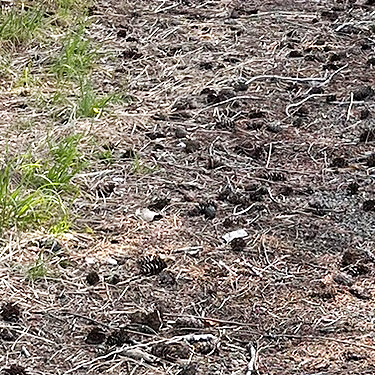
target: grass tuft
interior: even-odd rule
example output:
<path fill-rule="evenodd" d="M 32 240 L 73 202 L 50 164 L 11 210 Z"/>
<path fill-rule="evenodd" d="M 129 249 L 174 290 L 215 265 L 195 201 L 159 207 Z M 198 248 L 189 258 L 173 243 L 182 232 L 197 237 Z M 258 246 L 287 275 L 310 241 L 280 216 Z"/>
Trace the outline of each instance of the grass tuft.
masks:
<path fill-rule="evenodd" d="M 16 46 L 23 44 L 32 40 L 37 36 L 43 24 L 44 18 L 44 13 L 41 9 L 33 8 L 21 9 L 13 8 L 8 11 L 0 11 L 0 40 L 9 42 Z"/>
<path fill-rule="evenodd" d="M 67 230 L 70 225 L 68 205 L 74 197 L 74 193 L 78 193 L 78 188 L 71 182 L 75 175 L 84 168 L 85 164 L 78 149 L 78 145 L 81 138 L 78 134 L 64 138 L 58 142 L 50 143 L 49 157 L 43 160 L 34 160 L 30 154 L 8 162 L 0 171 L 0 233 L 9 228 L 14 227 L 18 229 L 47 225 L 53 233 L 60 233 Z"/>
<path fill-rule="evenodd" d="M 67 35 L 63 43 L 63 47 L 59 56 L 54 61 L 51 67 L 51 71 L 61 80 L 66 80 L 81 81 L 83 77 L 89 75 L 97 58 L 97 51 L 92 45 L 91 41 L 84 37 L 85 28 L 82 24 L 78 29 L 78 30 Z"/>
<path fill-rule="evenodd" d="M 50 272 L 49 271 L 46 263 L 43 258 L 40 255 L 37 260 L 27 269 L 26 274 L 26 278 L 30 281 L 34 281 L 42 279 L 48 276 L 49 276 Z"/>
<path fill-rule="evenodd" d="M 158 169 L 157 167 L 149 166 L 145 165 L 140 159 L 139 155 L 136 152 L 135 154 L 132 161 L 131 168 L 132 173 L 137 174 L 146 175 L 144 174 L 149 174 L 154 172 Z"/>
<path fill-rule="evenodd" d="M 77 106 L 77 114 L 76 112 L 77 117 L 100 117 L 103 111 L 108 104 L 113 100 L 114 96 L 112 95 L 105 96 L 101 96 L 97 95 L 90 83 L 86 82 L 86 83 L 81 84 L 80 91 L 80 95 L 78 99 Z"/>

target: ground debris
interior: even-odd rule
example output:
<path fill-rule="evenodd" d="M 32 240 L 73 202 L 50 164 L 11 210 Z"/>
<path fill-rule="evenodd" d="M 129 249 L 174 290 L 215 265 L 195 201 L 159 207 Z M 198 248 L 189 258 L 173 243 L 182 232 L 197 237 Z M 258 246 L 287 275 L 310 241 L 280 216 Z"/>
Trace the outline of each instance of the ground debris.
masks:
<path fill-rule="evenodd" d="M 167 266 L 166 262 L 158 255 L 147 255 L 138 260 L 138 264 L 139 270 L 141 275 L 147 276 L 151 276 L 156 275 L 162 272 Z"/>
<path fill-rule="evenodd" d="M 98 274 L 96 271 L 90 271 L 86 276 L 86 281 L 89 285 L 93 286 L 99 283 L 100 279 L 99 275 Z"/>
<path fill-rule="evenodd" d="M 87 336 L 85 340 L 86 344 L 94 345 L 98 345 L 104 343 L 106 339 L 106 335 L 102 329 L 98 327 L 94 327 L 87 335 Z"/>
<path fill-rule="evenodd" d="M 132 324 L 134 324 L 146 326 L 152 329 L 152 331 L 157 332 L 159 331 L 163 323 L 163 316 L 161 311 L 156 309 L 150 312 L 136 312 L 130 315 L 130 319 Z"/>
<path fill-rule="evenodd" d="M 19 320 L 21 312 L 18 306 L 10 302 L 7 302 L 2 305 L 1 310 L 1 315 L 4 321 L 11 322 L 16 322 Z"/>
<path fill-rule="evenodd" d="M 28 375 L 28 374 L 25 368 L 21 366 L 17 365 L 12 365 L 8 368 L 5 368 L 2 373 L 2 375 Z"/>

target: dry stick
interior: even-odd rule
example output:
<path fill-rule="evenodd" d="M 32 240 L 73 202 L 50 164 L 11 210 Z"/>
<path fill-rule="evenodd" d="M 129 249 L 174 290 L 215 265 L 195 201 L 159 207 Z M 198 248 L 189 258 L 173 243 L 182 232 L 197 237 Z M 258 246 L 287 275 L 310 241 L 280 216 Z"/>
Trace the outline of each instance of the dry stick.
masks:
<path fill-rule="evenodd" d="M 127 348 L 122 348 L 115 350 L 112 351 L 102 356 L 97 357 L 91 360 L 86 361 L 82 362 L 73 368 L 72 368 L 64 373 L 64 375 L 76 372 L 79 369 L 83 367 L 91 365 L 101 360 L 104 360 L 113 356 L 117 354 L 127 353 L 128 351 L 132 349 L 136 349 L 137 347 L 146 346 L 153 344 L 164 342 L 166 341 L 166 339 L 162 339 L 150 343 L 144 344 L 135 345 L 135 346 Z"/>
<path fill-rule="evenodd" d="M 353 105 L 354 97 L 353 92 L 351 92 L 350 97 L 350 102 L 347 113 L 346 121 L 350 121 L 349 120 L 351 116 L 351 113 Z"/>
<path fill-rule="evenodd" d="M 246 82 L 246 84 L 249 84 L 256 80 L 267 79 L 275 79 L 296 82 L 322 82 L 320 86 L 327 85 L 333 77 L 348 66 L 348 63 L 333 73 L 329 76 L 325 75 L 324 77 L 308 77 L 306 78 L 290 77 L 275 75 L 262 75 L 253 77 Z M 195 115 L 198 115 L 203 112 L 212 108 L 214 108 L 223 104 L 226 104 L 236 100 L 249 99 L 255 100 L 259 100 L 260 98 L 252 96 L 237 96 L 228 99 L 208 106 L 196 112 Z M 306 101 L 312 97 L 317 96 L 325 96 L 328 94 L 316 94 L 310 96 L 303 101 L 294 105 L 290 105 L 294 107 L 301 104 Z M 288 111 L 289 106 L 286 110 Z M 290 116 L 288 113 L 287 111 L 288 116 Z"/>
<path fill-rule="evenodd" d="M 322 82 L 322 86 L 326 84 L 337 74 L 348 66 L 348 64 L 345 64 L 345 65 L 334 72 L 330 75 L 328 77 L 326 73 L 324 77 L 306 77 L 302 78 L 296 77 L 291 77 L 275 75 L 261 75 L 250 78 L 245 84 L 249 84 L 256 80 L 270 79 L 274 79 L 287 81 L 298 82 Z"/>
<path fill-rule="evenodd" d="M 329 95 L 330 94 L 313 94 L 308 96 L 302 100 L 296 103 L 293 103 L 287 106 L 286 109 L 286 113 L 289 118 L 291 115 L 289 111 L 292 108 L 298 107 L 309 100 L 316 97 L 325 97 Z"/>
<path fill-rule="evenodd" d="M 188 317 L 203 320 L 211 321 L 219 323 L 236 325 L 237 326 L 248 327 L 252 328 L 251 333 L 262 335 L 264 337 L 286 338 L 297 339 L 320 340 L 326 340 L 355 346 L 369 349 L 375 351 L 375 346 L 368 345 L 364 344 L 360 344 L 346 340 L 337 339 L 324 336 L 300 335 L 276 334 L 265 334 L 260 331 L 253 328 L 253 325 L 246 323 L 235 321 L 225 320 L 213 318 L 204 317 L 192 315 L 188 315 L 170 314 L 166 313 L 165 316 L 178 317 Z"/>
<path fill-rule="evenodd" d="M 269 146 L 269 150 L 268 155 L 266 166 L 265 168 L 268 169 L 269 167 L 271 157 L 272 151 L 272 145 L 273 147 L 272 141 Z"/>
<path fill-rule="evenodd" d="M 145 343 L 137 344 L 126 348 L 123 347 L 119 349 L 114 350 L 102 356 L 97 357 L 91 360 L 86 361 L 82 362 L 73 368 L 66 371 L 64 374 L 65 375 L 72 373 L 83 367 L 91 365 L 103 359 L 104 360 L 117 354 L 131 355 L 134 357 L 140 358 L 146 360 L 151 360 L 155 357 L 155 360 L 159 359 L 154 356 L 151 356 L 147 353 L 143 353 L 139 348 L 157 344 L 165 342 L 179 342 L 183 340 L 190 342 L 200 341 L 201 339 L 208 340 L 214 340 L 217 338 L 211 334 L 199 334 L 201 335 L 188 334 L 190 335 L 178 336 L 171 338 L 165 338 Z M 144 363 L 140 362 L 141 365 L 145 365 Z"/>
<path fill-rule="evenodd" d="M 250 355 L 251 357 L 249 362 L 247 366 L 247 370 L 246 375 L 252 375 L 257 374 L 257 352 L 253 345 L 251 345 L 250 348 Z"/>
<path fill-rule="evenodd" d="M 335 32 L 338 32 L 347 26 L 359 26 L 365 24 L 371 24 L 374 22 L 369 20 L 367 21 L 350 22 L 344 23 L 342 24 L 337 27 L 336 26 Z"/>
<path fill-rule="evenodd" d="M 210 109 L 236 100 L 249 99 L 258 100 L 261 98 L 250 96 L 236 96 L 217 103 L 213 104 L 201 109 L 202 110 L 197 111 L 195 115 L 198 115 L 203 112 Z"/>
<path fill-rule="evenodd" d="M 328 96 L 328 94 L 313 94 L 308 96 L 299 102 L 288 105 L 286 109 L 286 113 L 288 117 L 290 116 L 289 109 L 297 107 L 301 105 L 312 98 L 317 97 L 321 97 Z M 313 80 L 311 79 L 309 80 L 314 81 L 322 81 L 322 84 L 318 85 L 321 86 L 328 84 L 331 81 L 333 77 L 348 66 L 348 64 L 345 64 L 345 65 L 334 72 L 327 78 L 317 78 Z"/>

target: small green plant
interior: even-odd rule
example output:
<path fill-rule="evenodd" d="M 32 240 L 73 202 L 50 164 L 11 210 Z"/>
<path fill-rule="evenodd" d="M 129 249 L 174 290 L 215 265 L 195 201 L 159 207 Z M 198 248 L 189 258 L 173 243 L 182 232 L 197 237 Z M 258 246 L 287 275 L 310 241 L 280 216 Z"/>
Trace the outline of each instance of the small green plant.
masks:
<path fill-rule="evenodd" d="M 87 82 L 81 84 L 80 89 L 80 95 L 77 102 L 76 107 L 76 117 L 100 117 L 108 104 L 112 101 L 114 97 L 113 95 L 105 96 L 100 96 L 96 94 L 91 84 Z"/>
<path fill-rule="evenodd" d="M 98 159 L 102 161 L 107 164 L 112 164 L 114 161 L 114 157 L 112 152 L 109 148 L 98 153 Z"/>
<path fill-rule="evenodd" d="M 89 75 L 97 58 L 97 50 L 92 46 L 92 42 L 85 37 L 84 34 L 85 28 L 81 25 L 78 30 L 78 31 L 68 34 L 63 43 L 64 46 L 59 56 L 56 58 L 51 67 L 51 71 L 61 80 L 61 79 L 77 81 L 81 81 L 83 77 Z"/>
<path fill-rule="evenodd" d="M 50 142 L 49 156 L 42 160 L 33 160 L 32 155 L 28 154 L 15 160 L 9 161 L 0 171 L 0 233 L 11 227 L 22 229 L 29 227 L 34 227 L 46 224 L 53 233 L 62 233 L 70 228 L 69 211 L 69 205 L 78 192 L 78 188 L 71 182 L 73 178 L 85 165 L 78 148 L 78 144 L 81 138 L 79 135 L 73 135 L 56 142 Z"/>
<path fill-rule="evenodd" d="M 83 169 L 86 164 L 78 148 L 79 143 L 81 139 L 81 135 L 70 135 L 58 141 L 50 140 L 48 144 L 49 148 L 49 156 L 42 160 L 34 160 L 30 153 L 24 156 L 24 163 L 19 167 L 25 177 L 25 181 L 31 188 L 40 189 L 44 191 L 54 191 L 58 192 L 75 190 L 75 186 L 71 182 L 72 178 Z"/>
<path fill-rule="evenodd" d="M 37 81 L 31 72 L 30 73 L 31 64 L 28 64 L 28 65 L 24 67 L 18 76 L 17 81 L 16 79 L 15 86 L 18 87 L 29 88 L 33 85 L 37 83 Z"/>
<path fill-rule="evenodd" d="M 38 191 L 34 191 L 27 193 L 22 189 L 22 179 L 12 163 L 9 163 L 0 170 L 0 234 L 3 229 L 13 225 L 25 225 L 39 220 L 44 216 L 43 211 L 39 211 L 39 208 L 46 203 L 42 196 Z"/>
<path fill-rule="evenodd" d="M 50 142 L 49 147 L 50 147 L 51 161 L 47 168 L 46 167 L 45 179 L 50 186 L 58 190 L 70 190 L 71 186 L 71 181 L 75 175 L 81 171 L 85 167 L 86 163 L 83 159 L 81 152 L 79 150 L 79 143 L 82 139 L 82 135 L 70 135 L 57 142 Z"/>
<path fill-rule="evenodd" d="M 50 227 L 49 232 L 51 234 L 57 236 L 55 235 L 60 235 L 64 233 L 66 233 L 70 230 L 72 225 L 69 215 L 66 214 L 55 224 Z"/>
<path fill-rule="evenodd" d="M 13 8 L 8 11 L 0 11 L 0 40 L 7 41 L 15 45 L 21 45 L 35 38 L 43 25 L 43 16 L 44 12 L 40 9 L 34 8 L 21 9 Z"/>
<path fill-rule="evenodd" d="M 50 275 L 47 265 L 45 261 L 42 256 L 39 256 L 37 260 L 27 269 L 26 274 L 26 278 L 31 281 L 35 281 L 41 279 L 42 279 Z"/>
<path fill-rule="evenodd" d="M 136 152 L 135 154 L 132 161 L 131 168 L 132 173 L 137 174 L 147 174 L 155 172 L 158 168 L 145 165 L 140 159 L 138 154 Z"/>

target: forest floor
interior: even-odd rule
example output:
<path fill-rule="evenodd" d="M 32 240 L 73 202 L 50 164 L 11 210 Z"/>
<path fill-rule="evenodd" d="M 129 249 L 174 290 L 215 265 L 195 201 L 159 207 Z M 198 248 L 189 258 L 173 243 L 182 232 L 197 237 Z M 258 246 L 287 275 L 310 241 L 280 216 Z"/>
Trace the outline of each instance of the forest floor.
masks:
<path fill-rule="evenodd" d="M 0 326 L 0 369 L 5 375 L 44 374 L 207 374 L 282 375 L 375 374 L 375 7 L 373 1 L 228 1 L 171 0 L 99 1 L 85 9 L 86 20 L 73 28 L 52 10 L 42 16 L 49 24 L 31 39 L 10 48 L 0 27 L 0 47 L 9 54 L 0 60 L 0 134 L 2 174 L 11 173 L 6 190 L 0 177 L 0 209 L 3 228 L 0 270 L 1 311 Z M 7 211 L 25 190 L 36 205 L 23 202 L 16 216 Z M 67 29 L 80 38 L 76 44 L 65 39 Z M 14 5 L 2 0 L 3 15 Z M 91 81 L 75 81 L 78 71 Z M 10 172 L 5 168 L 10 159 L 15 163 Z M 63 50 L 62 64 L 55 57 Z M 241 238 L 222 237 L 229 233 Z"/>

